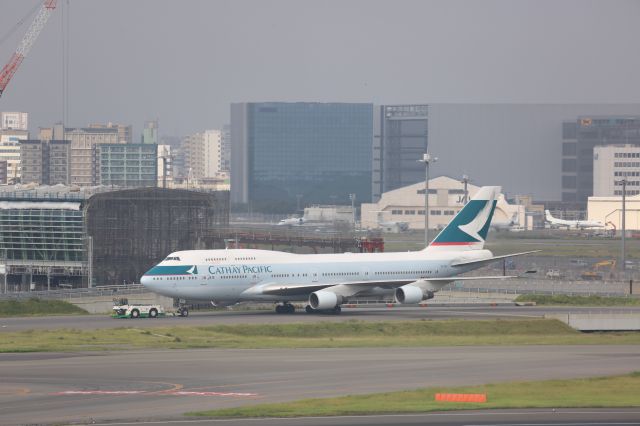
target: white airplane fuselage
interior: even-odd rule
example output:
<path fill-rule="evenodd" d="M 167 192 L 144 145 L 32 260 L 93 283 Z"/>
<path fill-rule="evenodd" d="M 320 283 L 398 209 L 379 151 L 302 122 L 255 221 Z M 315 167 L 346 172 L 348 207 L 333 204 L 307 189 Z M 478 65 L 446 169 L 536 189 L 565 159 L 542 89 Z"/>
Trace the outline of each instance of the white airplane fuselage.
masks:
<path fill-rule="evenodd" d="M 492 258 L 490 250 L 376 253 L 298 254 L 260 250 L 236 249 L 219 250 L 193 250 L 173 253 L 142 277 L 141 282 L 152 291 L 171 297 L 212 301 L 222 304 L 229 304 L 245 301 L 292 301 L 307 300 L 310 292 L 304 287 L 299 294 L 277 295 L 260 294 L 260 285 L 277 283 L 283 286 L 301 285 L 312 286 L 317 283 L 339 285 L 346 282 L 363 282 L 362 288 L 356 295 L 393 294 L 394 289 L 384 285 L 378 286 L 367 285 L 368 282 L 396 280 L 405 280 L 409 282 L 434 278 L 451 277 L 481 267 L 473 265 L 451 266 L 452 261 L 480 260 Z M 443 283 L 434 286 L 434 292 L 447 283 Z"/>

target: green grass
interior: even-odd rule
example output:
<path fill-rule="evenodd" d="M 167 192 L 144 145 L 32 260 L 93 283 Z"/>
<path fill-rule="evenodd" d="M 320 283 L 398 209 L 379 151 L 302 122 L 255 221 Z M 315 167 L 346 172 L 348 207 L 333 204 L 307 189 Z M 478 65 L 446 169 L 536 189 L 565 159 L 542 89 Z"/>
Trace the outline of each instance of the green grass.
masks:
<path fill-rule="evenodd" d="M 541 408 L 618 407 L 640 406 L 640 372 L 623 376 L 567 380 L 552 380 L 546 381 L 502 383 L 468 387 L 440 388 L 430 388 L 407 391 L 328 398 L 300 400 L 288 403 L 266 404 L 198 412 L 187 414 L 195 416 L 232 417 L 283 417 L 351 415 L 408 413 L 468 409 L 527 408 Z M 487 395 L 487 403 L 462 403 L 436 402 L 434 396 L 438 393 L 483 393 Z"/>
<path fill-rule="evenodd" d="M 87 314 L 88 312 L 70 303 L 64 301 L 50 300 L 42 300 L 35 298 L 22 301 L 0 301 L 0 317 L 19 316 L 54 315 L 83 314 Z"/>
<path fill-rule="evenodd" d="M 195 327 L 149 327 L 153 320 L 118 320 L 133 328 L 86 330 L 36 330 L 0 333 L 0 352 L 68 351 L 91 350 L 119 350 L 149 348 L 165 349 L 212 348 L 248 348 L 399 347 L 486 345 L 607 344 L 640 344 L 640 333 L 628 332 L 583 334 L 556 320 L 535 319 L 517 320 L 489 320 L 467 321 L 463 320 L 375 322 L 368 322 L 353 320 L 338 323 L 326 322 L 297 324 L 259 325 L 226 325 Z"/>
<path fill-rule="evenodd" d="M 603 297 L 595 295 L 587 296 L 550 295 L 521 295 L 516 298 L 516 302 L 534 302 L 538 305 L 555 305 L 578 306 L 591 306 L 595 307 L 608 306 L 640 306 L 640 298 L 634 297 Z"/>

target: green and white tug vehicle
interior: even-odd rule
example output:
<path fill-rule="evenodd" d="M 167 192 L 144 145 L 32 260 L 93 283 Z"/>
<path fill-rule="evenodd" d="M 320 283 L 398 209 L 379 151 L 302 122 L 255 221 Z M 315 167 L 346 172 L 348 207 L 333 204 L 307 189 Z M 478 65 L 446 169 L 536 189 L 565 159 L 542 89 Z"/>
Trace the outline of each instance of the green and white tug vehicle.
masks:
<path fill-rule="evenodd" d="M 126 298 L 119 299 L 114 299 L 112 318 L 129 318 L 133 319 L 142 318 L 154 318 L 167 316 L 162 305 L 148 304 L 130 304 Z"/>

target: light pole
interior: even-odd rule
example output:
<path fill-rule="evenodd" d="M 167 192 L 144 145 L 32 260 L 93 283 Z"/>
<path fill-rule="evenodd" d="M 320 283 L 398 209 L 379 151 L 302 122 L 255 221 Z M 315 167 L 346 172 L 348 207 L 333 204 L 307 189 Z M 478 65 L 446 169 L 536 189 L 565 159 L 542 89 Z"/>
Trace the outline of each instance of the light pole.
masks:
<path fill-rule="evenodd" d="M 425 219 L 424 223 L 425 229 L 425 247 L 427 247 L 429 243 L 429 166 L 431 162 L 436 162 L 438 157 L 433 157 L 429 152 L 423 154 L 423 158 L 417 161 L 425 163 L 425 188 L 424 213 Z"/>
<path fill-rule="evenodd" d="M 622 251 L 621 255 L 622 259 L 621 264 L 622 271 L 625 271 L 626 267 L 626 239 L 625 241 L 626 233 L 626 186 L 627 182 L 626 177 L 621 181 L 622 185 L 622 206 L 621 233 L 622 231 L 621 238 Z"/>
<path fill-rule="evenodd" d="M 301 210 L 301 199 L 303 195 L 304 194 L 296 194 L 297 204 L 296 214 L 299 214 Z"/>
<path fill-rule="evenodd" d="M 355 234 L 356 225 L 356 221 L 355 204 L 356 195 L 355 193 L 351 193 L 350 195 L 349 193 L 349 198 L 351 201 L 352 210 L 353 230 Z"/>
<path fill-rule="evenodd" d="M 470 180 L 468 175 L 464 174 L 462 177 L 462 181 L 464 185 L 464 192 L 463 205 L 466 205 L 468 198 L 468 184 L 469 180 Z"/>

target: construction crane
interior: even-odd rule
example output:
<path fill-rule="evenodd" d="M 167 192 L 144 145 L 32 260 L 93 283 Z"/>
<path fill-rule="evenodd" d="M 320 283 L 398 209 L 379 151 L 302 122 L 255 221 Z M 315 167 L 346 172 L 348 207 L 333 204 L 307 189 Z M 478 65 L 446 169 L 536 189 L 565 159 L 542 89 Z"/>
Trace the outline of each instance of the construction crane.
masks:
<path fill-rule="evenodd" d="M 45 0 L 25 35 L 7 64 L 4 67 L 0 73 L 0 98 L 9 82 L 26 56 L 37 38 L 46 24 L 51 14 L 56 7 L 57 0 Z"/>

